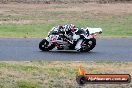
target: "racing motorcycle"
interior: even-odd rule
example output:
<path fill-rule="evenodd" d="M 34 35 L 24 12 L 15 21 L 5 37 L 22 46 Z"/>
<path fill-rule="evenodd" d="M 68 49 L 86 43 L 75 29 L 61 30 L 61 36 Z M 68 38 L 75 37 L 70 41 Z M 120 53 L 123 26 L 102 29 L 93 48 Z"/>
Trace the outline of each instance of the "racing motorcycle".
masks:
<path fill-rule="evenodd" d="M 88 28 L 82 29 L 84 28 L 76 30 L 73 34 L 73 35 L 72 39 L 66 39 L 68 38 L 64 37 L 64 33 L 63 32 L 59 32 L 59 35 L 57 31 L 57 33 L 53 32 L 55 31 L 51 31 L 48 33 L 48 37 L 47 37 L 40 42 L 39 45 L 39 49 L 43 51 L 47 51 L 51 50 L 55 48 L 58 50 L 74 50 L 82 52 L 85 51 L 89 51 L 93 49 L 96 45 L 96 41 L 95 37 L 97 34 L 101 34 L 102 33 L 102 29 L 100 28 L 90 28 L 86 27 Z"/>

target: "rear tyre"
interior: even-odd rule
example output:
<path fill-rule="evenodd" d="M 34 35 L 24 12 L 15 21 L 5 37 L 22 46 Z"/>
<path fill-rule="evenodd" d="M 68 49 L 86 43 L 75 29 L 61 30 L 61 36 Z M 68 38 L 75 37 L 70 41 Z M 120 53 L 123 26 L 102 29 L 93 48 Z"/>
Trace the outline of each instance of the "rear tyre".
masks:
<path fill-rule="evenodd" d="M 96 45 L 96 39 L 94 38 L 92 38 L 88 40 L 86 44 L 90 47 L 84 50 L 84 51 L 88 51 L 87 52 L 93 49 Z"/>
<path fill-rule="evenodd" d="M 55 46 L 52 44 L 51 46 L 47 46 L 49 45 L 49 42 L 45 39 L 43 39 L 39 44 L 39 49 L 43 51 L 47 51 L 52 50 Z"/>
<path fill-rule="evenodd" d="M 89 49 L 92 50 L 96 45 L 96 39 L 94 38 L 92 38 L 88 41 L 91 42 L 90 47 Z"/>

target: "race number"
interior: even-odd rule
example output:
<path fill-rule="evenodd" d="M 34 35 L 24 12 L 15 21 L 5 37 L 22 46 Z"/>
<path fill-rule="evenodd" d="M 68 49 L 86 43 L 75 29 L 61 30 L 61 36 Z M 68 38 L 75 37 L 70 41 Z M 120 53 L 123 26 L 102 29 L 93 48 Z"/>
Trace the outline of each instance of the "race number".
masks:
<path fill-rule="evenodd" d="M 50 37 L 51 41 L 54 41 L 58 39 L 58 36 L 56 35 L 51 35 Z"/>

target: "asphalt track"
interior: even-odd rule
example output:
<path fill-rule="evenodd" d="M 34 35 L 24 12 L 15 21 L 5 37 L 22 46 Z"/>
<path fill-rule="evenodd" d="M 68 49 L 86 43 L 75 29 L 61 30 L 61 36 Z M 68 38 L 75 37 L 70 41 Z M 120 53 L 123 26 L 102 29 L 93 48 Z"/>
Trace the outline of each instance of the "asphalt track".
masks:
<path fill-rule="evenodd" d="M 5 61 L 7 60 L 11 61 L 15 60 L 20 61 L 27 60 L 25 61 L 40 60 L 48 60 L 52 61 L 56 60 L 65 61 L 71 61 L 69 60 L 76 61 L 80 61 L 78 60 L 85 61 L 85 60 L 92 61 L 98 61 L 102 60 L 109 61 L 132 61 L 132 39 L 128 38 L 117 38 L 101 39 L 97 39 L 97 44 L 95 48 L 93 50 L 89 52 L 85 52 L 81 53 L 73 51 L 56 51 L 42 52 L 38 49 L 38 45 L 39 43 L 42 39 L 33 38 L 31 39 L 27 39 L 21 38 L 23 39 L 7 38 L 0 38 L 0 59 L 1 61 Z"/>

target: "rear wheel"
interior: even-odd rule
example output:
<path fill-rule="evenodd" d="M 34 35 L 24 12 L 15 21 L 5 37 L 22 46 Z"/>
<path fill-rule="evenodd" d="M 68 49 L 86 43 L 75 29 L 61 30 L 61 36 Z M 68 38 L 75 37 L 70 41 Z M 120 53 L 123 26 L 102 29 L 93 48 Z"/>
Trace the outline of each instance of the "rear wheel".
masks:
<path fill-rule="evenodd" d="M 83 50 L 85 51 L 89 51 L 93 49 L 96 45 L 96 39 L 94 38 L 92 38 L 90 39 L 86 41 L 85 40 L 85 44 L 89 47 Z"/>
<path fill-rule="evenodd" d="M 49 47 L 49 42 L 45 39 L 43 39 L 39 44 L 39 49 L 43 51 L 47 51 L 52 50 L 55 46 L 53 44 L 50 46 Z"/>
<path fill-rule="evenodd" d="M 96 45 L 96 39 L 95 38 L 91 38 L 89 41 L 90 48 L 88 49 L 92 50 Z"/>

